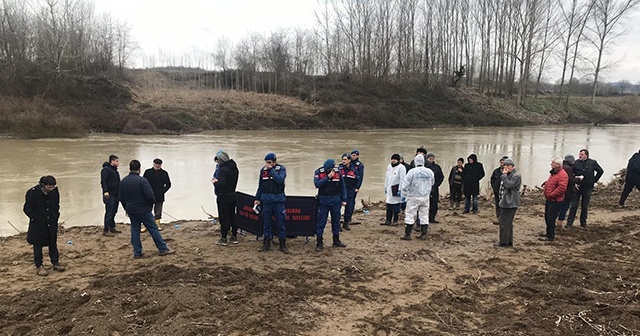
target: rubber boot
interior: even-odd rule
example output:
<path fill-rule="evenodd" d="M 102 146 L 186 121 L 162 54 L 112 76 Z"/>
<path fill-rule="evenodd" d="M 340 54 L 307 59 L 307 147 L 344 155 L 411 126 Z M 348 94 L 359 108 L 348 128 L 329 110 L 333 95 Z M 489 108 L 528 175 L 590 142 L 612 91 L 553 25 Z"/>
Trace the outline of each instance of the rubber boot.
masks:
<path fill-rule="evenodd" d="M 420 226 L 420 230 L 421 234 L 418 237 L 418 239 L 422 240 L 426 240 L 427 238 L 428 225 L 422 225 Z"/>
<path fill-rule="evenodd" d="M 334 235 L 333 238 L 333 243 L 332 247 L 339 247 L 341 248 L 346 247 L 346 244 L 342 243 L 339 238 L 339 235 Z"/>
<path fill-rule="evenodd" d="M 345 220 L 343 225 L 342 228 L 347 231 L 350 231 L 349 220 Z"/>
<path fill-rule="evenodd" d="M 290 253 L 289 252 L 286 246 L 286 239 L 282 238 L 283 239 L 279 239 L 279 250 L 284 253 L 286 254 Z"/>
<path fill-rule="evenodd" d="M 317 241 L 315 251 L 318 252 L 322 251 L 323 249 L 323 237 L 317 237 Z"/>
<path fill-rule="evenodd" d="M 411 236 L 412 226 L 414 225 L 410 225 L 408 223 L 405 227 L 405 235 L 402 237 L 400 238 L 403 240 L 411 240 Z"/>
<path fill-rule="evenodd" d="M 262 252 L 266 252 L 271 250 L 271 240 L 269 240 L 265 238 L 264 240 L 263 238 L 263 245 L 259 251 Z"/>
<path fill-rule="evenodd" d="M 386 213 L 386 221 L 382 224 L 381 222 L 381 225 L 391 225 L 391 222 L 393 214 L 392 209 L 387 208 Z"/>
<path fill-rule="evenodd" d="M 399 215 L 399 213 L 395 213 L 394 211 L 393 216 L 392 224 L 390 225 L 396 226 L 398 225 Z"/>

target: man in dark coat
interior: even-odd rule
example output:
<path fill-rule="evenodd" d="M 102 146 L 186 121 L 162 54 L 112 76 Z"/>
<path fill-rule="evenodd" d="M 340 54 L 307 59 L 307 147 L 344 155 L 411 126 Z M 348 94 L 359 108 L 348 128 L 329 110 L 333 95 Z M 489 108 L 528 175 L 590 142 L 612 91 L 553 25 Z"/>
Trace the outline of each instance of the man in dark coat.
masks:
<path fill-rule="evenodd" d="M 472 211 L 475 215 L 478 211 L 478 197 L 480 190 L 480 180 L 485 176 L 485 172 L 482 163 L 478 162 L 476 154 L 471 154 L 467 159 L 468 163 L 466 163 L 463 169 L 463 192 L 465 196 L 465 207 L 463 213 L 469 213 L 471 209 L 471 202 L 473 205 Z"/>
<path fill-rule="evenodd" d="M 115 233 L 121 233 L 121 231 L 116 229 L 115 218 L 118 209 L 118 205 L 120 182 L 120 176 L 118 171 L 119 159 L 116 155 L 109 155 L 109 161 L 103 163 L 101 173 L 101 184 L 103 195 L 103 202 L 105 205 L 105 211 L 103 233 L 104 236 L 113 237 Z"/>
<path fill-rule="evenodd" d="M 500 160 L 500 166 L 493 170 L 490 181 L 491 186 L 493 190 L 495 209 L 497 219 L 493 221 L 494 224 L 499 225 L 500 213 L 500 208 L 499 204 L 500 202 L 500 194 L 499 194 L 501 182 L 501 178 L 503 171 L 505 159 L 507 159 L 507 156 L 503 156 Z"/>
<path fill-rule="evenodd" d="M 163 204 L 165 200 L 165 194 L 171 187 L 171 183 L 168 172 L 162 169 L 163 160 L 157 158 L 153 160 L 153 167 L 146 170 L 143 176 L 145 178 L 149 181 L 155 196 L 155 202 L 153 210 L 156 224 L 161 232 L 164 229 L 159 225 L 162 217 Z M 145 232 L 146 228 L 142 227 L 141 232 Z"/>
<path fill-rule="evenodd" d="M 59 253 L 57 247 L 57 242 L 58 222 L 60 215 L 60 208 L 59 203 L 60 199 L 59 192 L 56 186 L 56 179 L 52 176 L 43 176 L 40 180 L 38 185 L 33 187 L 27 191 L 23 211 L 29 218 L 29 226 L 27 236 L 27 242 L 33 245 L 35 266 L 37 271 L 37 275 L 45 276 L 49 273 L 43 268 L 43 257 L 42 246 L 49 246 L 49 256 L 54 270 L 62 272 L 66 269 L 59 262 Z"/>
<path fill-rule="evenodd" d="M 430 194 L 429 219 L 429 223 L 439 223 L 435 218 L 438 211 L 439 193 L 439 186 L 443 183 L 444 179 L 444 175 L 442 170 L 440 166 L 434 162 L 436 157 L 434 153 L 429 153 L 425 156 L 427 161 L 425 167 L 432 170 L 434 174 L 435 180 L 434 178 L 435 183 L 432 187 Z"/>
<path fill-rule="evenodd" d="M 229 230 L 231 229 L 230 243 L 234 244 L 238 244 L 237 234 L 238 228 L 238 224 L 236 215 L 237 207 L 236 191 L 239 175 L 239 171 L 234 160 L 229 157 L 228 153 L 223 151 L 219 151 L 216 156 L 219 167 L 217 177 L 212 178 L 212 182 L 215 188 L 216 199 L 221 227 L 221 237 L 217 243 L 218 245 L 227 246 L 228 242 L 227 238 Z"/>
<path fill-rule="evenodd" d="M 133 259 L 140 259 L 143 255 L 140 234 L 141 224 L 145 226 L 151 235 L 156 246 L 161 256 L 167 255 L 176 253 L 168 248 L 159 231 L 151 211 L 155 201 L 155 197 L 152 189 L 147 179 L 139 175 L 141 165 L 138 160 L 132 160 L 129 165 L 130 173 L 121 182 L 120 186 L 119 199 L 131 222 L 131 243 L 133 247 Z"/>
<path fill-rule="evenodd" d="M 568 183 L 567 188 L 565 192 L 565 198 L 560 207 L 558 218 L 556 222 L 556 227 L 562 228 L 568 211 L 571 205 L 573 199 L 576 195 L 577 191 L 576 186 L 575 175 L 573 171 L 573 165 L 575 162 L 575 157 L 569 154 L 564 157 L 563 163 L 563 168 L 567 174 L 568 178 Z"/>
<path fill-rule="evenodd" d="M 632 155 L 632 157 L 629 160 L 626 171 L 625 181 L 624 188 L 619 201 L 618 207 L 624 207 L 625 201 L 635 186 L 640 191 L 640 151 Z"/>
<path fill-rule="evenodd" d="M 579 153 L 579 157 L 573 166 L 573 170 L 575 177 L 577 190 L 577 194 L 572 201 L 571 206 L 566 226 L 571 227 L 575 219 L 577 212 L 578 205 L 581 205 L 580 222 L 581 227 L 587 227 L 588 210 L 590 199 L 595 183 L 597 183 L 604 173 L 604 171 L 597 162 L 598 161 L 589 158 L 589 151 L 586 149 L 582 149 Z"/>

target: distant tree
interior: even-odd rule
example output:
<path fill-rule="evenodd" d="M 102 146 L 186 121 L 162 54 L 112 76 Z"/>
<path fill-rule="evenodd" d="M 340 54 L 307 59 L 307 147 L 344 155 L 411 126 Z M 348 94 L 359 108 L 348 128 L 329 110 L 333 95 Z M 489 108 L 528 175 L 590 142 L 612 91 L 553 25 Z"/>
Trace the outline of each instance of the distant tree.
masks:
<path fill-rule="evenodd" d="M 624 79 L 626 80 L 623 80 L 619 81 L 618 85 L 620 90 L 620 94 L 623 95 L 630 90 L 633 86 L 630 82 L 631 81 Z"/>

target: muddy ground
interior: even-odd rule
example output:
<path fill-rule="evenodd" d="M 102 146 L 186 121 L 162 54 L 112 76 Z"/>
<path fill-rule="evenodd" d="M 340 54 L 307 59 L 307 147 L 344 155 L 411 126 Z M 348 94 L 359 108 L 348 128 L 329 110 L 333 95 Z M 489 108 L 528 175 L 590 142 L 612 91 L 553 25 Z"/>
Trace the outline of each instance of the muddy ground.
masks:
<path fill-rule="evenodd" d="M 164 257 L 157 256 L 150 236 L 144 235 L 145 258 L 133 260 L 127 225 L 119 227 L 125 231 L 113 238 L 101 237 L 101 227 L 68 228 L 59 238 L 62 263 L 69 268 L 63 273 L 52 273 L 47 277 L 35 276 L 30 246 L 19 236 L 4 239 L 0 248 L 0 334 L 7 335 L 453 335 L 640 335 L 640 195 L 636 190 L 623 210 L 614 207 L 618 191 L 597 190 L 589 216 L 589 227 L 560 230 L 556 242 L 546 243 L 536 240 L 544 228 L 542 198 L 535 192 L 528 191 L 516 216 L 513 248 L 497 248 L 498 227 L 492 224 L 494 210 L 488 201 L 482 202 L 478 215 L 453 214 L 442 201 L 438 224 L 430 225 L 428 241 L 400 241 L 403 228 L 379 226 L 384 214 L 380 209 L 357 214 L 352 231 L 341 234 L 347 249 L 326 248 L 322 253 L 314 253 L 314 238 L 308 244 L 303 237 L 288 240 L 291 254 L 285 255 L 276 250 L 266 253 L 257 253 L 261 244 L 252 235 L 241 237 L 238 245 L 223 247 L 214 245 L 220 226 L 205 222 L 184 222 L 167 225 L 163 234 L 177 254 Z M 327 229 L 325 240 L 331 239 Z"/>

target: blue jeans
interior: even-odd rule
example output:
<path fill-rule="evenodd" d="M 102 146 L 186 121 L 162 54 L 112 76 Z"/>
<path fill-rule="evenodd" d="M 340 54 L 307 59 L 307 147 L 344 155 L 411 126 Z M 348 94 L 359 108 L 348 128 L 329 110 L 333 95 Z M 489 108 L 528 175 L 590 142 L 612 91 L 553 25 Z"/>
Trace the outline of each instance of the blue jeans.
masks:
<path fill-rule="evenodd" d="M 572 201 L 572 199 L 566 199 L 561 203 L 558 216 L 558 220 L 563 221 L 566 219 L 567 212 L 569 209 L 571 205 Z"/>
<path fill-rule="evenodd" d="M 273 218 L 275 215 L 275 221 L 277 224 L 278 231 L 278 235 L 279 239 L 286 239 L 285 212 L 285 203 L 262 203 L 263 219 L 263 235 L 265 240 L 273 240 L 272 225 L 274 221 Z"/>
<path fill-rule="evenodd" d="M 165 252 L 169 250 L 161 235 L 155 222 L 154 215 L 150 212 L 147 213 L 139 214 L 128 214 L 131 222 L 131 242 L 134 252 L 134 256 L 138 256 L 142 255 L 142 246 L 140 236 L 141 224 L 143 224 L 151 235 L 156 246 L 159 252 Z"/>
<path fill-rule="evenodd" d="M 322 199 L 319 203 L 317 224 L 316 229 L 316 237 L 323 237 L 324 230 L 325 228 L 329 213 L 331 213 L 331 225 L 333 237 L 339 235 L 340 229 L 340 219 L 341 201 L 339 196 L 335 197 Z"/>
<path fill-rule="evenodd" d="M 473 199 L 473 208 L 472 210 L 477 212 L 478 210 L 478 195 L 466 195 L 465 200 L 464 212 L 469 212 L 471 207 L 471 199 Z"/>
<path fill-rule="evenodd" d="M 103 196 L 103 202 L 105 206 L 104 226 L 103 231 L 106 232 L 110 230 L 115 228 L 115 218 L 118 208 L 119 201 L 117 195 L 110 195 L 109 199 Z"/>
<path fill-rule="evenodd" d="M 347 195 L 347 199 L 345 208 L 344 213 L 344 222 L 346 223 L 351 221 L 353 212 L 354 212 L 355 207 L 356 193 L 354 192 L 349 192 L 348 190 Z"/>

